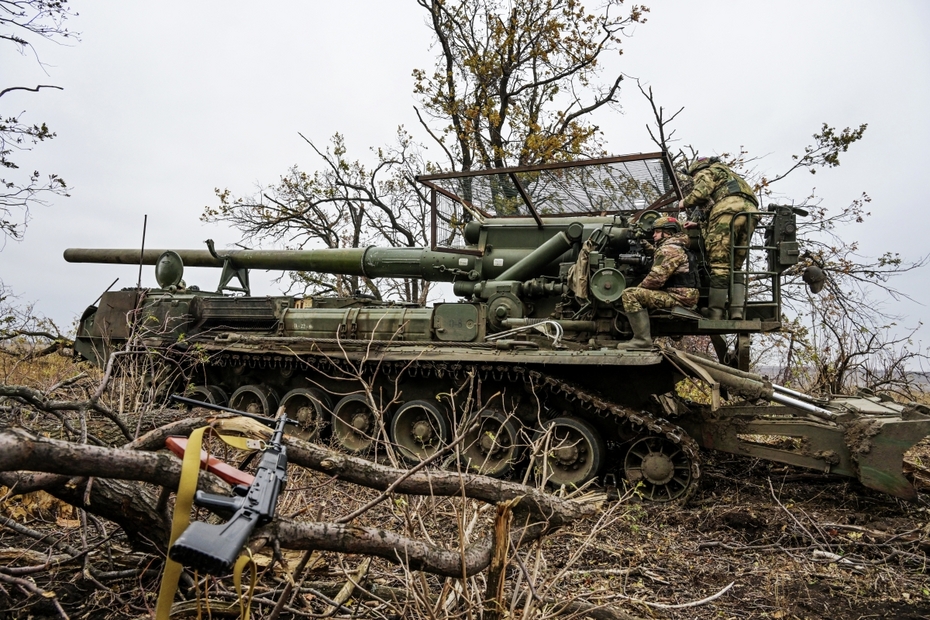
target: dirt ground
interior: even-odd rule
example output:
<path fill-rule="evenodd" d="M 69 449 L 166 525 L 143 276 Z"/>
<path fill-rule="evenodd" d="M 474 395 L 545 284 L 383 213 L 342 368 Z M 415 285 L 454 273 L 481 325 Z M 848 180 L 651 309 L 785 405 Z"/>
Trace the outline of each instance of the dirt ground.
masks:
<path fill-rule="evenodd" d="M 779 465 L 721 454 L 707 454 L 700 488 L 685 507 L 631 504 L 621 522 L 600 534 L 596 549 L 583 560 L 590 573 L 578 572 L 575 585 L 614 592 L 626 611 L 644 617 L 673 618 L 777 618 L 800 619 L 930 618 L 930 587 L 926 551 L 930 549 L 927 489 L 916 502 L 906 502 L 863 488 L 859 483 Z M 591 581 L 605 578 L 608 569 L 629 571 L 596 585 Z M 572 534 L 564 533 L 553 537 L 548 544 L 557 545 Z M 719 594 L 714 600 L 696 603 Z"/>
<path fill-rule="evenodd" d="M 700 486 L 685 506 L 646 504 L 631 498 L 607 504 L 601 516 L 555 532 L 540 545 L 521 546 L 509 559 L 505 597 L 509 607 L 504 617 L 523 618 L 529 592 L 540 601 L 581 600 L 630 617 L 670 619 L 768 618 L 801 619 L 930 618 L 930 578 L 927 573 L 930 544 L 930 485 L 919 481 L 919 500 L 908 503 L 864 488 L 855 481 L 720 453 L 705 453 Z M 157 590 L 158 571 L 150 570 L 98 586 L 87 579 L 83 566 L 63 566 L 51 574 L 21 575 L 55 594 L 70 618 L 146 617 Z M 373 492 L 311 475 L 291 488 L 281 508 L 285 514 L 307 513 L 296 502 L 320 507 L 315 517 L 325 521 L 372 497 Z M 470 604 L 448 607 L 445 614 L 429 614 L 426 606 L 382 605 L 357 595 L 331 617 L 384 618 L 428 617 L 480 618 L 480 595 L 473 595 Z M 326 554 L 323 566 L 308 578 L 315 584 L 281 618 L 327 615 L 318 593 L 328 579 L 333 584 L 331 597 L 345 581 L 344 572 L 360 566 L 363 557 Z M 426 599 L 448 593 L 448 581 L 407 572 L 383 560 L 374 560 L 363 586 L 395 593 L 426 592 Z M 53 513 L 52 507 L 34 508 L 17 514 L 17 521 L 77 546 L 97 528 Z M 0 584 L 0 619 L 63 617 L 39 598 L 8 582 Z M 398 498 L 363 518 L 361 523 L 424 535 L 413 514 L 427 512 L 427 505 Z M 114 555 L 125 552 L 124 561 L 159 563 L 153 556 L 133 555 L 111 531 L 105 553 L 93 553 L 100 574 L 114 574 Z M 282 576 L 264 573 L 251 617 L 267 618 L 284 582 Z M 426 526 L 434 537 L 461 516 L 451 504 L 436 500 Z M 0 529 L 0 552 L 12 549 L 43 551 L 47 546 L 4 527 Z M 552 617 L 552 608 L 540 603 L 531 617 Z M 928 464 L 929 442 L 912 459 Z M 10 567 L 25 563 L 7 556 L 0 563 Z M 484 576 L 471 580 L 472 588 L 480 591 Z M 229 594 L 225 585 L 214 584 L 214 592 Z"/>

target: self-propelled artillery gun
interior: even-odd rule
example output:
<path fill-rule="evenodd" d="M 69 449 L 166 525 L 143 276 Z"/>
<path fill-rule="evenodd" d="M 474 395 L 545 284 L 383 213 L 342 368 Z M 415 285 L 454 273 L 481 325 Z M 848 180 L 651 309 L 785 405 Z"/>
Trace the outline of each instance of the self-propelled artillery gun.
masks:
<path fill-rule="evenodd" d="M 641 282 L 650 267 L 649 224 L 662 214 L 676 214 L 681 191 L 667 154 L 651 153 L 559 164 L 417 177 L 429 202 L 431 247 L 368 247 L 309 250 L 215 250 L 211 241 L 203 250 L 68 249 L 66 261 L 154 266 L 158 287 L 108 291 L 81 316 L 74 350 L 101 366 L 117 351 L 145 353 L 154 349 L 174 366 L 189 395 L 204 401 L 270 416 L 282 405 L 288 417 L 300 420 L 306 437 L 328 440 L 352 454 L 391 449 L 413 463 L 456 443 L 441 459 L 492 476 L 514 476 L 528 470 L 551 485 L 577 487 L 594 478 L 608 484 L 630 483 L 649 499 L 664 501 L 687 497 L 700 477 L 701 446 L 856 477 L 866 486 L 905 498 L 916 493 L 902 472 L 903 453 L 930 432 L 927 409 L 869 394 L 815 399 L 776 385 L 749 370 L 749 344 L 753 335 L 780 330 L 782 284 L 786 270 L 798 269 L 797 208 L 772 205 L 757 215 L 745 265 L 733 264 L 732 275 L 751 284 L 740 319 L 709 320 L 698 310 L 706 304 L 707 282 L 699 230 L 689 231 L 702 286 L 698 309 L 676 308 L 651 314 L 652 332 L 659 344 L 652 350 L 617 350 L 632 333 L 619 301 L 623 289 Z M 429 305 L 383 300 L 359 293 L 343 296 L 258 296 L 250 293 L 249 269 L 288 270 L 366 279 L 390 278 L 443 284 L 459 300 Z M 219 287 L 209 292 L 183 283 L 184 266 L 221 269 Z M 684 336 L 706 336 L 714 343 L 716 361 L 668 345 Z M 684 401 L 675 392 L 683 378 L 707 384 L 709 405 Z"/>

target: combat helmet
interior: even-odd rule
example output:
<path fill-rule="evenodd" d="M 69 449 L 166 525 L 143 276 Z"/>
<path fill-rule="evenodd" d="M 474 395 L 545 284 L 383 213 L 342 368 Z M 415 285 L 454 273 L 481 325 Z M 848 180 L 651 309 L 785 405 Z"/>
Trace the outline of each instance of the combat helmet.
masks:
<path fill-rule="evenodd" d="M 664 230 L 673 234 L 682 232 L 681 226 L 676 218 L 663 216 L 656 219 L 652 225 L 652 230 Z"/>
<path fill-rule="evenodd" d="M 690 164 L 687 169 L 687 175 L 692 176 L 699 171 L 707 168 L 714 163 L 720 162 L 718 157 L 699 157 Z"/>
<path fill-rule="evenodd" d="M 806 266 L 802 273 L 802 279 L 808 286 L 812 293 L 819 293 L 823 288 L 827 279 L 824 270 L 816 264 Z"/>

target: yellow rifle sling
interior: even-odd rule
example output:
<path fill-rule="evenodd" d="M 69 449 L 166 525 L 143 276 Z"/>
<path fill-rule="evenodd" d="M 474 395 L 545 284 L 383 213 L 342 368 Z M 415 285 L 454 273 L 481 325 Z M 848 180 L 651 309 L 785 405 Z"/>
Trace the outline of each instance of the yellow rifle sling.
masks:
<path fill-rule="evenodd" d="M 245 552 L 238 558 L 234 567 L 234 583 L 236 592 L 239 598 L 240 610 L 242 620 L 249 620 L 251 602 L 257 580 L 257 568 L 252 558 L 251 550 L 246 546 L 247 555 Z M 243 597 L 242 590 L 242 572 L 247 564 L 250 568 L 250 583 L 248 591 L 245 597 Z"/>
<path fill-rule="evenodd" d="M 190 523 L 190 514 L 197 485 L 200 467 L 200 456 L 204 434 L 211 427 L 201 427 L 191 432 L 182 463 L 180 482 L 177 493 L 168 548 L 170 548 Z M 156 609 L 156 620 L 169 620 L 170 612 L 183 566 L 167 557 L 160 586 Z M 233 447 L 245 450 L 254 449 L 254 444 L 243 437 L 219 435 L 221 440 Z M 241 572 L 246 562 L 251 561 L 250 554 L 241 556 L 235 565 L 234 579 L 241 599 Z M 243 615 L 244 620 L 248 620 L 248 608 L 256 580 L 256 570 L 253 562 L 252 567 L 252 581 Z"/>

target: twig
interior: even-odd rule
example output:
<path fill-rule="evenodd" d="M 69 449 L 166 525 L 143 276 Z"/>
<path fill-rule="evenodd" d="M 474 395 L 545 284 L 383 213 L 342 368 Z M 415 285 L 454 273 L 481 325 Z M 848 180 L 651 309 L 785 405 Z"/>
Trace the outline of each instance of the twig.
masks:
<path fill-rule="evenodd" d="M 73 559 L 80 557 L 86 552 L 69 545 L 59 540 L 52 538 L 52 533 L 43 533 L 21 524 L 10 518 L 0 515 L 0 525 L 4 526 L 14 531 L 39 541 L 49 539 L 52 546 L 60 549 L 72 555 Z"/>
<path fill-rule="evenodd" d="M 42 88 L 51 88 L 61 90 L 64 88 L 56 85 L 50 85 L 40 84 L 33 88 L 21 86 L 10 87 L 3 89 L 0 93 L 0 97 L 10 92 L 17 90 L 22 90 L 30 92 L 38 92 Z"/>
<path fill-rule="evenodd" d="M 622 599 L 642 604 L 651 607 L 663 609 L 679 609 L 695 607 L 711 602 L 719 598 L 731 589 L 735 584 L 735 580 L 716 593 L 703 599 L 686 603 L 676 604 L 672 604 L 656 603 L 633 597 L 617 594 L 612 595 L 607 599 Z"/>
<path fill-rule="evenodd" d="M 821 527 L 829 529 L 846 530 L 865 534 L 880 541 L 884 544 L 889 544 L 900 539 L 904 542 L 909 543 L 918 543 L 925 544 L 926 541 L 919 537 L 914 537 L 913 535 L 922 531 L 922 528 L 916 528 L 900 533 L 881 532 L 876 530 L 854 525 L 834 523 L 824 523 Z"/>
<path fill-rule="evenodd" d="M 812 556 L 815 560 L 820 559 L 841 565 L 857 572 L 864 572 L 865 569 L 863 565 L 857 564 L 851 560 L 838 554 L 817 549 L 812 551 Z"/>
<path fill-rule="evenodd" d="M 700 600 L 681 604 L 668 604 L 645 602 L 643 603 L 649 606 L 664 609 L 679 609 L 695 607 L 711 602 L 721 597 L 732 588 L 736 581 L 733 581 L 715 594 Z"/>
<path fill-rule="evenodd" d="M 429 457 L 425 459 L 399 477 L 378 496 L 360 508 L 347 515 L 336 520 L 335 523 L 348 523 L 369 510 L 386 499 L 402 482 L 411 476 L 452 451 L 456 446 L 464 440 L 468 432 L 477 426 L 477 422 L 465 429 L 446 446 Z"/>
<path fill-rule="evenodd" d="M 324 615 L 328 616 L 334 614 L 352 595 L 357 585 L 366 578 L 371 561 L 371 557 L 365 557 L 358 566 L 354 579 L 349 575 L 347 575 L 347 580 L 345 584 L 338 594 L 334 598 L 336 606 L 330 605 L 324 611 Z"/>
<path fill-rule="evenodd" d="M 575 576 L 594 575 L 617 576 L 630 576 L 635 574 L 640 570 L 637 568 L 629 568 L 625 569 L 581 569 L 564 572 L 564 577 Z"/>
<path fill-rule="evenodd" d="M 16 585 L 31 593 L 36 594 L 43 598 L 52 602 L 58 612 L 60 617 L 64 620 L 69 620 L 69 618 L 60 604 L 54 591 L 47 591 L 35 585 L 32 581 L 0 573 L 0 581 L 2 581 Z"/>
<path fill-rule="evenodd" d="M 72 377 L 65 379 L 54 385 L 47 391 L 48 394 L 52 393 L 57 390 L 71 385 L 84 378 L 88 376 L 87 372 L 81 372 L 76 375 Z"/>
<path fill-rule="evenodd" d="M 763 545 L 735 545 L 726 543 L 719 541 L 707 541 L 709 542 L 700 543 L 697 547 L 698 550 L 713 548 L 721 548 L 730 551 L 744 551 L 757 550 L 780 549 L 785 549 L 782 545 L 776 543 Z"/>
<path fill-rule="evenodd" d="M 114 413 L 98 402 L 100 393 L 85 401 L 54 401 L 47 398 L 45 394 L 28 386 L 10 385 L 0 385 L 0 396 L 10 397 L 33 406 L 45 412 L 68 410 L 72 411 L 88 408 L 103 415 L 118 426 L 120 430 L 128 440 L 133 440 L 132 435 L 125 423 Z M 111 354 L 115 355 L 119 352 Z"/>
<path fill-rule="evenodd" d="M 782 509 L 819 549 L 824 547 L 793 514 L 781 502 L 776 495 L 770 478 L 767 479 L 772 497 Z"/>
<path fill-rule="evenodd" d="M 291 593 L 294 588 L 294 579 L 289 570 L 286 573 L 287 581 L 283 590 L 274 608 L 269 616 L 269 620 L 276 620 L 285 606 L 293 605 L 294 599 Z M 304 572 L 308 563 L 313 569 L 321 558 L 321 555 L 316 550 L 306 550 L 300 560 L 293 574 L 300 575 L 301 583 L 305 580 Z M 283 568 L 287 569 L 286 563 Z"/>

